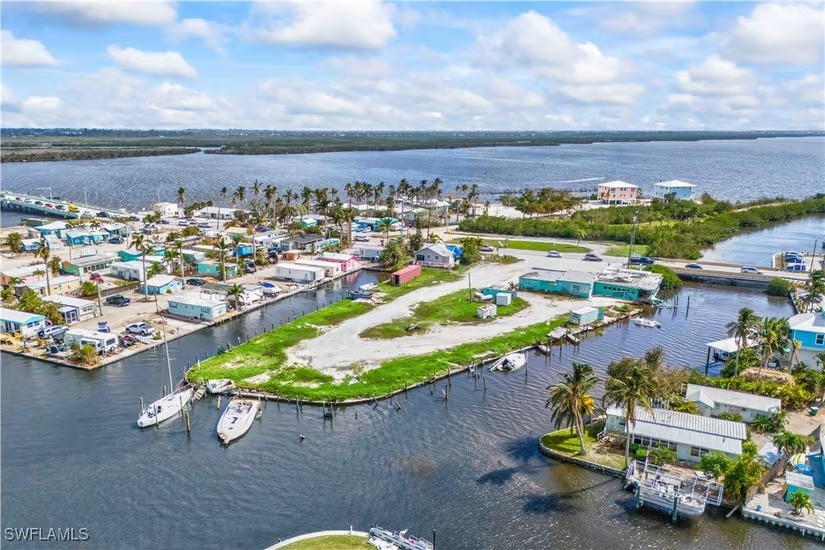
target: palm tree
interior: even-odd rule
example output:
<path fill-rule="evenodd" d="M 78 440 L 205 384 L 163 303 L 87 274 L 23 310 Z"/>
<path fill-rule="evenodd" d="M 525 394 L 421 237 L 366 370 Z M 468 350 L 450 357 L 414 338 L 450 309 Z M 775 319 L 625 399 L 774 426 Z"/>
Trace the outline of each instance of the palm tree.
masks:
<path fill-rule="evenodd" d="M 35 257 L 42 260 L 45 268 L 46 276 L 46 284 L 47 295 L 51 295 L 50 281 L 49 272 L 50 272 L 49 265 L 49 260 L 51 255 L 51 251 L 45 237 L 41 237 L 38 243 L 35 253 Z"/>
<path fill-rule="evenodd" d="M 312 202 L 313 194 L 313 190 L 307 186 L 303 186 L 301 193 L 302 205 L 305 214 L 309 214 L 311 211 Z"/>
<path fill-rule="evenodd" d="M 229 246 L 223 238 L 222 236 L 215 245 L 217 249 L 219 256 L 220 266 L 221 264 L 222 281 L 226 281 L 226 273 L 225 262 L 226 256 L 229 250 Z"/>
<path fill-rule="evenodd" d="M 654 394 L 655 388 L 654 379 L 649 370 L 637 362 L 629 370 L 618 377 L 610 377 L 606 384 L 606 390 L 605 401 L 610 404 L 614 404 L 624 409 L 625 433 L 626 438 L 625 445 L 625 469 L 629 462 L 630 438 L 630 425 L 636 421 L 636 407 L 641 407 L 648 411 L 652 412 L 650 397 Z"/>
<path fill-rule="evenodd" d="M 219 194 L 222 200 L 218 205 L 218 212 L 216 224 L 216 230 L 219 230 L 221 217 L 221 206 L 225 201 L 229 191 L 227 187 L 224 186 L 220 189 Z"/>
<path fill-rule="evenodd" d="M 253 197 L 257 199 L 259 195 L 261 187 L 262 184 L 256 179 L 255 179 L 252 185 L 252 191 Z"/>
<path fill-rule="evenodd" d="M 747 348 L 749 339 L 752 339 L 756 331 L 760 321 L 760 317 L 755 314 L 753 310 L 747 307 L 744 307 L 739 310 L 737 320 L 726 325 L 728 336 L 735 338 L 737 346 L 737 351 L 735 359 L 735 376 L 738 376 L 739 364 L 739 356 L 742 350 Z"/>
<path fill-rule="evenodd" d="M 749 488 L 760 481 L 762 476 L 764 469 L 760 461 L 756 446 L 752 441 L 745 441 L 742 445 L 742 453 L 728 468 L 724 474 L 725 493 L 727 497 L 736 502 L 742 501 L 745 497 Z"/>
<path fill-rule="evenodd" d="M 586 239 L 588 234 L 586 230 L 583 228 L 579 228 L 576 230 L 577 240 L 577 247 L 580 243 L 580 241 Z"/>
<path fill-rule="evenodd" d="M 762 360 L 757 377 L 761 377 L 762 369 L 767 367 L 771 358 L 778 352 L 784 349 L 788 342 L 789 329 L 788 320 L 784 318 L 764 318 L 759 326 L 758 332 L 759 336 L 758 340 L 762 351 Z"/>
<path fill-rule="evenodd" d="M 378 220 L 377 226 L 379 230 L 385 232 L 385 238 L 389 241 L 389 234 L 391 226 L 393 222 L 393 218 L 386 217 Z"/>
<path fill-rule="evenodd" d="M 186 199 L 185 194 L 185 188 L 181 187 L 177 189 L 177 202 L 183 207 L 184 204 Z"/>
<path fill-rule="evenodd" d="M 129 247 L 132 248 L 141 253 L 142 259 L 142 268 L 144 283 L 148 277 L 146 267 L 146 256 L 153 247 L 153 243 L 147 239 L 145 235 L 141 234 L 134 234 L 132 237 Z M 146 284 L 144 284 L 144 299 L 148 300 L 148 288 Z"/>
<path fill-rule="evenodd" d="M 53 274 L 57 275 L 60 271 L 62 264 L 62 259 L 58 256 L 51 256 L 48 262 L 48 266 Z"/>
<path fill-rule="evenodd" d="M 237 310 L 239 309 L 240 301 L 240 297 L 244 292 L 244 287 L 236 283 L 234 283 L 231 288 L 227 292 L 227 297 L 234 297 L 234 304 Z"/>
<path fill-rule="evenodd" d="M 561 373 L 562 381 L 547 387 L 549 392 L 545 407 L 552 408 L 551 420 L 557 430 L 563 423 L 569 426 L 572 422 L 576 428 L 580 443 L 580 454 L 585 455 L 584 431 L 583 416 L 592 414 L 595 409 L 595 400 L 589 392 L 601 381 L 594 373 L 590 365 L 582 363 L 574 363 L 572 373 Z"/>
<path fill-rule="evenodd" d="M 773 440 L 774 444 L 780 452 L 792 455 L 805 452 L 810 444 L 814 442 L 811 437 L 789 432 L 783 430 L 776 434 L 775 433 Z"/>
<path fill-rule="evenodd" d="M 232 197 L 233 205 L 236 201 L 242 204 L 242 206 L 245 201 L 246 197 L 246 190 L 245 186 L 239 186 L 235 191 Z"/>
<path fill-rule="evenodd" d="M 798 489 L 789 496 L 787 501 L 792 507 L 792 513 L 795 515 L 801 515 L 803 508 L 809 512 L 814 512 L 814 507 L 809 494 L 799 489 Z"/>

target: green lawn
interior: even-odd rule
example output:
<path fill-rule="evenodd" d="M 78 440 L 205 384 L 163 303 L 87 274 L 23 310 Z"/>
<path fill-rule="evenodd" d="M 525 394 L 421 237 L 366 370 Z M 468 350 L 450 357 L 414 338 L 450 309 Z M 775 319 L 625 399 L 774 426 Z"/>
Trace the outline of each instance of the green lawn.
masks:
<path fill-rule="evenodd" d="M 580 455 L 580 442 L 576 432 L 567 428 L 546 434 L 541 437 L 541 442 L 550 449 L 569 456 L 574 456 L 607 466 L 620 469 L 624 468 L 624 455 L 617 452 L 595 452 L 596 438 L 598 434 L 604 427 L 604 422 L 597 422 L 585 428 L 585 435 L 584 439 L 587 452 L 585 456 Z"/>
<path fill-rule="evenodd" d="M 495 247 L 500 247 L 506 244 L 508 248 L 512 249 L 537 251 L 546 252 L 553 250 L 558 252 L 581 253 L 587 253 L 591 249 L 581 246 L 564 243 L 560 243 L 533 241 L 517 240 L 509 239 L 509 243 L 504 237 L 500 239 L 483 239 L 483 244 Z M 450 243 L 460 244 L 461 239 L 453 239 Z"/>
<path fill-rule="evenodd" d="M 623 245 L 618 245 L 608 248 L 604 255 L 627 258 L 630 253 L 630 244 L 625 244 Z M 633 253 L 645 256 L 647 255 L 647 245 L 634 245 L 633 249 Z"/>
<path fill-rule="evenodd" d="M 299 541 L 284 547 L 289 550 L 345 550 L 374 549 L 374 547 L 368 544 L 368 538 L 349 535 L 331 535 Z"/>
<path fill-rule="evenodd" d="M 462 290 L 447 295 L 433 301 L 421 303 L 413 310 L 413 315 L 369 328 L 359 335 L 365 338 L 394 338 L 418 334 L 425 331 L 434 324 L 443 323 L 478 324 L 490 322 L 495 318 L 479 319 L 476 315 L 477 306 L 481 305 L 477 300 L 469 301 L 469 290 Z M 515 298 L 509 306 L 498 306 L 497 313 L 499 317 L 510 316 L 527 307 L 528 303 L 521 298 Z M 412 324 L 420 324 L 420 330 L 406 332 L 406 327 Z"/>

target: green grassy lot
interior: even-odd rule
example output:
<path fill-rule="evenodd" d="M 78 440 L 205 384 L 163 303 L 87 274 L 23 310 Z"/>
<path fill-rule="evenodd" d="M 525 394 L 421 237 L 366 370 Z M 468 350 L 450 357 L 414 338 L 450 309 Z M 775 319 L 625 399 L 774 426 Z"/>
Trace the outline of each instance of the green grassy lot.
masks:
<path fill-rule="evenodd" d="M 607 466 L 620 469 L 624 469 L 624 455 L 619 452 L 595 452 L 596 438 L 598 434 L 604 427 L 604 422 L 598 422 L 586 427 L 584 441 L 587 452 L 585 456 L 580 455 L 580 444 L 578 436 L 575 431 L 568 428 L 546 434 L 541 437 L 541 442 L 547 447 L 564 455 L 574 456 Z"/>
<path fill-rule="evenodd" d="M 413 311 L 413 315 L 369 328 L 359 335 L 365 338 L 393 338 L 418 334 L 425 331 L 433 324 L 440 323 L 478 324 L 490 322 L 495 318 L 480 319 L 475 315 L 480 302 L 468 300 L 468 290 L 461 290 L 432 301 L 419 304 Z M 498 306 L 497 315 L 503 317 L 515 314 L 528 306 L 527 302 L 521 298 L 515 298 L 510 306 Z M 414 323 L 419 324 L 420 329 L 416 331 L 406 331 L 407 326 Z"/>
<path fill-rule="evenodd" d="M 558 252 L 581 253 L 586 253 L 591 250 L 585 247 L 564 243 L 542 242 L 537 241 L 511 240 L 507 244 L 510 249 L 537 251 L 546 252 L 553 250 Z M 495 247 L 499 247 L 505 244 L 505 238 L 499 239 L 483 239 L 483 244 Z M 454 239 L 449 243 L 460 244 L 461 239 Z"/>
<path fill-rule="evenodd" d="M 627 258 L 630 253 L 630 247 L 629 243 L 624 245 L 618 245 L 608 248 L 604 255 Z M 647 255 L 647 245 L 634 245 L 633 249 L 633 253 L 645 256 Z"/>
<path fill-rule="evenodd" d="M 289 550 L 345 550 L 374 549 L 374 547 L 368 544 L 368 539 L 361 537 L 349 535 L 331 535 L 299 541 L 284 547 Z"/>

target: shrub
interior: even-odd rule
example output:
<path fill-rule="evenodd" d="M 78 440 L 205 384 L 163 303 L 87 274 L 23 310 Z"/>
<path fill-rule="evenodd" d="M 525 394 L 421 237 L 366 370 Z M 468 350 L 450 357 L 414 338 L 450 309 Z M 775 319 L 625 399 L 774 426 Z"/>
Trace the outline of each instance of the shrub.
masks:
<path fill-rule="evenodd" d="M 655 264 L 650 266 L 650 272 L 662 275 L 663 277 L 662 287 L 667 290 L 678 289 L 682 287 L 683 282 L 675 272 L 666 266 Z"/>
<path fill-rule="evenodd" d="M 74 352 L 72 356 L 72 359 L 80 364 L 89 365 L 95 364 L 98 359 L 98 354 L 96 349 L 92 346 L 88 344 L 84 344 L 83 346 L 74 345 L 73 348 Z"/>
<path fill-rule="evenodd" d="M 677 461 L 677 453 L 661 443 L 657 443 L 649 453 L 653 460 L 654 464 L 658 465 L 673 464 Z"/>
<path fill-rule="evenodd" d="M 641 447 L 637 447 L 635 451 L 635 456 L 637 460 L 642 460 L 642 461 L 646 459 L 648 455 L 648 451 L 645 448 Z"/>
<path fill-rule="evenodd" d="M 770 281 L 767 290 L 768 295 L 774 296 L 787 297 L 791 291 L 792 287 L 792 283 L 784 279 L 780 278 L 775 278 Z"/>
<path fill-rule="evenodd" d="M 713 451 L 702 456 L 700 460 L 700 468 L 708 475 L 715 480 L 723 474 L 730 466 L 731 460 L 727 455 L 719 451 Z"/>
<path fill-rule="evenodd" d="M 745 423 L 743 418 L 739 413 L 723 412 L 718 417 L 723 420 L 733 421 L 738 422 Z"/>
<path fill-rule="evenodd" d="M 91 281 L 87 281 L 82 283 L 81 288 L 81 293 L 84 297 L 95 296 L 97 295 L 97 285 Z"/>

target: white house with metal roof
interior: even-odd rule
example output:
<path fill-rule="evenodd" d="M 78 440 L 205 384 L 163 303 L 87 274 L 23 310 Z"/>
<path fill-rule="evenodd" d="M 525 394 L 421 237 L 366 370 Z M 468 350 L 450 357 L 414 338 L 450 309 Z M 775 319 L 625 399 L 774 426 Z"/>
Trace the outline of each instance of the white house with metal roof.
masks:
<path fill-rule="evenodd" d="M 55 303 L 59 305 L 61 314 L 62 314 L 67 324 L 94 318 L 97 313 L 98 305 L 95 301 L 63 295 L 42 296 L 43 301 Z"/>
<path fill-rule="evenodd" d="M 698 463 L 704 454 L 714 451 L 720 451 L 733 458 L 742 454 L 742 442 L 747 439 L 745 423 L 735 422 L 663 409 L 655 409 L 649 411 L 642 407 L 637 407 L 635 413 L 636 421 L 630 425 L 629 434 L 633 443 L 647 447 L 654 447 L 658 442 L 676 452 L 678 459 Z M 607 408 L 606 431 L 625 434 L 625 408 L 612 405 Z"/>
<path fill-rule="evenodd" d="M 718 416 L 723 413 L 732 413 L 741 415 L 745 422 L 750 423 L 759 415 L 770 415 L 782 409 L 780 399 L 743 392 L 692 384 L 688 383 L 684 401 L 695 403 L 700 414 L 704 416 Z"/>
<path fill-rule="evenodd" d="M 25 337 L 30 337 L 36 335 L 39 330 L 45 327 L 46 318 L 42 315 L 27 312 L 4 308 L 0 308 L 0 332 L 7 333 L 18 333 Z"/>
<path fill-rule="evenodd" d="M 432 243 L 425 246 L 415 253 L 415 263 L 423 266 L 443 268 L 452 268 L 455 264 L 455 258 L 453 252 L 446 247 L 443 243 Z"/>
<path fill-rule="evenodd" d="M 664 199 L 667 195 L 671 195 L 677 200 L 694 200 L 694 190 L 696 185 L 686 182 L 678 180 L 673 180 L 654 184 L 654 197 L 661 199 Z"/>

